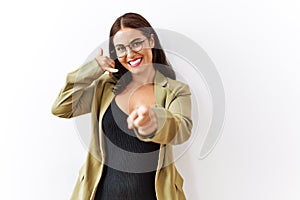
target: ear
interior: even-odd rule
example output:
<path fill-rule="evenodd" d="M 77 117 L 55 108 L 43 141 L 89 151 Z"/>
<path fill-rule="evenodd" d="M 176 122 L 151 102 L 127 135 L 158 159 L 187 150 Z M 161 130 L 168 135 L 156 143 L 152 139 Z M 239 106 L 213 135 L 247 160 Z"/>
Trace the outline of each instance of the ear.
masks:
<path fill-rule="evenodd" d="M 154 48 L 155 44 L 154 34 L 152 33 L 150 36 L 149 43 L 151 48 Z"/>

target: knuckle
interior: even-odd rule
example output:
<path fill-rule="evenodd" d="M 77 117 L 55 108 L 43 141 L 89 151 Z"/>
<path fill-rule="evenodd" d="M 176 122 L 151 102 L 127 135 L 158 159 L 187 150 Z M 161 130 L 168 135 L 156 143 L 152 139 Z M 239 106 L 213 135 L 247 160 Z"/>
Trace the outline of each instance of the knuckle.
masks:
<path fill-rule="evenodd" d="M 135 123 L 134 122 L 135 126 L 141 126 L 142 122 L 142 119 L 138 119 L 134 121 Z"/>

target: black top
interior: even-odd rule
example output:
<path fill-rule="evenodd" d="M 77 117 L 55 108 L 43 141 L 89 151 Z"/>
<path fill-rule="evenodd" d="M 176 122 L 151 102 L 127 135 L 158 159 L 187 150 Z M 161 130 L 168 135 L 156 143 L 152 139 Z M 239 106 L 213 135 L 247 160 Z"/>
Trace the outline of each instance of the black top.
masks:
<path fill-rule="evenodd" d="M 102 123 L 105 139 L 105 148 L 106 152 L 105 163 L 101 179 L 96 193 L 95 200 L 156 200 L 155 187 L 155 176 L 158 160 L 159 144 L 151 142 L 143 142 L 136 137 L 133 131 L 128 129 L 126 120 L 128 116 L 117 105 L 114 98 L 112 102 L 108 108 L 104 115 Z"/>

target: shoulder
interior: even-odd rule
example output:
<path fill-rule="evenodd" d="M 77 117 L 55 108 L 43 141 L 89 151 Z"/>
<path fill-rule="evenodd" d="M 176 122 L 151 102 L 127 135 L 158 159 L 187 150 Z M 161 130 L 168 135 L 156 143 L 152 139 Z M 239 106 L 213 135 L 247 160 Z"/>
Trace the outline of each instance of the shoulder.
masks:
<path fill-rule="evenodd" d="M 181 81 L 172 79 L 163 75 L 158 69 L 156 72 L 154 83 L 160 85 L 164 88 L 169 90 L 173 94 L 178 94 L 189 95 L 190 93 L 189 85 Z"/>
<path fill-rule="evenodd" d="M 189 85 L 188 84 L 181 81 L 172 79 L 171 78 L 167 78 L 166 77 L 167 81 L 166 87 L 173 93 L 177 96 L 178 95 L 189 95 L 191 94 Z"/>
<path fill-rule="evenodd" d="M 99 88 L 99 86 L 107 84 L 107 83 L 112 84 L 114 85 L 117 82 L 115 78 L 108 75 L 108 73 L 103 73 L 105 74 L 101 75 L 101 77 L 98 77 L 100 78 L 96 80 L 96 84 Z"/>

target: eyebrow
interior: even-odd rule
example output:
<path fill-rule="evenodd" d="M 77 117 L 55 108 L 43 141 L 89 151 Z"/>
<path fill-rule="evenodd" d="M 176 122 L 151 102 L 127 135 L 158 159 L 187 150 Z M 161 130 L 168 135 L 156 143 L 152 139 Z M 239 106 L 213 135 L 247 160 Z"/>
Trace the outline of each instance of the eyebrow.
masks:
<path fill-rule="evenodd" d="M 132 40 L 131 40 L 129 44 L 130 44 L 138 40 L 141 40 L 143 38 L 136 38 Z M 114 46 L 126 46 L 123 44 L 117 44 Z"/>

